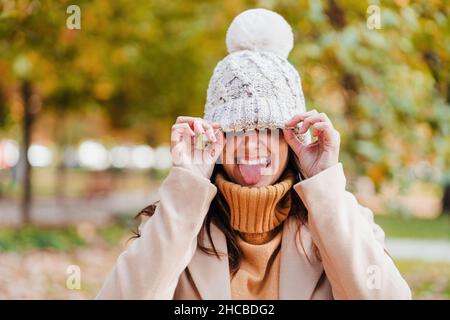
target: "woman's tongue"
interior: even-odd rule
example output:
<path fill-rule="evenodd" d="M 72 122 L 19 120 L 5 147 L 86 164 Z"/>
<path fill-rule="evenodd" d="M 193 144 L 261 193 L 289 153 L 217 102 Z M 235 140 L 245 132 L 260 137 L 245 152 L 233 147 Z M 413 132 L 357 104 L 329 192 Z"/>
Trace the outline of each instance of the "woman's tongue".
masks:
<path fill-rule="evenodd" d="M 245 183 L 248 185 L 252 185 L 256 184 L 260 181 L 262 174 L 262 169 L 266 166 L 263 164 L 254 164 L 250 165 L 246 164 L 239 164 L 238 167 L 241 174 L 243 178 Z"/>

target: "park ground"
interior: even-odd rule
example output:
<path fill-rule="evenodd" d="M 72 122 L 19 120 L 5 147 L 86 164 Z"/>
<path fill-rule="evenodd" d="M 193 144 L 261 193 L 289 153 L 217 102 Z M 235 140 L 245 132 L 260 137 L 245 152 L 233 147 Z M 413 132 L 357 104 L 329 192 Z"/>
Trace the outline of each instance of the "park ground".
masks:
<path fill-rule="evenodd" d="M 57 227 L 39 228 L 31 227 L 18 231 L 12 228 L 1 228 L 0 233 L 0 299 L 89 299 L 94 298 L 107 274 L 112 268 L 117 257 L 126 246 L 136 224 L 130 216 L 122 216 L 109 226 L 99 227 L 87 223 L 64 228 Z M 450 261 L 425 261 L 418 259 L 401 260 L 395 259 L 398 267 L 412 289 L 414 299 L 450 299 Z M 410 235 L 406 230 L 414 233 L 416 225 L 421 223 L 416 219 L 392 218 L 382 217 L 379 222 L 396 239 L 408 240 Z M 426 226 L 427 232 L 423 232 L 419 235 L 425 239 L 429 239 L 430 233 L 438 241 L 448 241 L 449 234 L 447 229 L 441 227 L 450 221 L 444 217 L 436 220 L 430 220 Z M 71 265 L 76 265 L 80 267 L 81 275 L 81 288 L 77 290 L 71 290 L 66 287 L 67 269 Z M 398 229 L 394 226 L 403 226 Z"/>

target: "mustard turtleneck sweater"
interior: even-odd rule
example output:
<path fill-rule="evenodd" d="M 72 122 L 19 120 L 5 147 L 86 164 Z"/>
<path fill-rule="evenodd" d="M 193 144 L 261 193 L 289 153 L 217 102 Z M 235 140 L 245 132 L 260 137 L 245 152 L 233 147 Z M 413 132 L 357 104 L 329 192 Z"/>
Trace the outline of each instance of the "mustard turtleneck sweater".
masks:
<path fill-rule="evenodd" d="M 250 299 L 255 300 L 278 299 L 280 254 L 282 235 L 282 223 L 288 216 L 291 206 L 291 198 L 288 192 L 294 183 L 295 177 L 293 172 L 286 172 L 277 184 L 263 187 L 248 187 L 239 185 L 228 180 L 220 172 L 216 178 L 215 182 L 230 208 L 231 226 L 239 233 L 238 244 L 242 251 L 243 257 L 240 268 L 233 276 L 231 280 L 231 287 L 232 299 Z"/>

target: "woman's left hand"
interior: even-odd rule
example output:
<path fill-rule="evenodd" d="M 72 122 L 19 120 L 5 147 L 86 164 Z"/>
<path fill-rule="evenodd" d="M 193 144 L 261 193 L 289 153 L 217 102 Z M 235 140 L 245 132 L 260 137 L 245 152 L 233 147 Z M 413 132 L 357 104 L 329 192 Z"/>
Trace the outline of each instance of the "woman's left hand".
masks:
<path fill-rule="evenodd" d="M 333 126 L 328 116 L 324 113 L 318 113 L 315 109 L 311 111 L 296 115 L 285 125 L 290 126 L 296 126 L 299 122 L 303 122 L 299 132 L 301 134 L 306 133 L 309 128 L 313 126 L 313 136 L 317 137 L 316 141 L 308 145 L 303 145 L 295 134 L 293 130 L 289 129 L 283 130 L 284 137 L 295 154 L 297 165 L 302 174 L 307 178 L 311 177 L 328 168 L 338 163 L 340 143 L 340 134 Z"/>

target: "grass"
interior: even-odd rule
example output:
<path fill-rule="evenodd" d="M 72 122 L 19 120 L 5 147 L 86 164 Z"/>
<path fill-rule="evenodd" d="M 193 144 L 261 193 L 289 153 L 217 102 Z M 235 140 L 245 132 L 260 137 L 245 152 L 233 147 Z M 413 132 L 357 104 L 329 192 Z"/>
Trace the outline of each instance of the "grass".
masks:
<path fill-rule="evenodd" d="M 0 251 L 23 251 L 31 249 L 44 249 L 67 250 L 85 245 L 86 243 L 78 234 L 75 228 L 69 228 L 45 229 L 33 227 L 26 227 L 21 229 L 7 228 L 0 229 Z"/>
<path fill-rule="evenodd" d="M 450 263 L 443 263 L 403 260 L 405 261 L 396 261 L 397 266 L 412 290 L 413 298 L 416 299 L 450 299 Z"/>
<path fill-rule="evenodd" d="M 47 227 L 29 226 L 21 228 L 6 227 L 0 228 L 0 251 L 7 251 L 22 252 L 35 249 L 42 250 L 51 250 L 66 251 L 93 245 L 104 245 L 110 247 L 118 246 L 121 240 L 127 237 L 131 237 L 132 232 L 135 228 L 135 224 L 130 215 L 119 218 L 113 224 L 100 228 L 96 228 L 91 226 L 87 229 L 74 226 L 66 227 Z"/>
<path fill-rule="evenodd" d="M 375 218 L 376 223 L 380 225 L 385 232 L 387 237 L 411 238 L 422 239 L 429 239 L 450 240 L 450 215 L 442 215 L 435 219 L 422 219 L 409 216 L 399 215 L 377 215 Z"/>
<path fill-rule="evenodd" d="M 121 240 L 125 238 L 129 239 L 133 236 L 133 232 L 136 231 L 138 222 L 134 218 L 134 214 L 130 215 L 123 215 L 115 217 L 117 222 L 105 228 L 98 229 L 98 233 L 102 240 L 109 246 L 113 247 L 118 245 Z"/>

